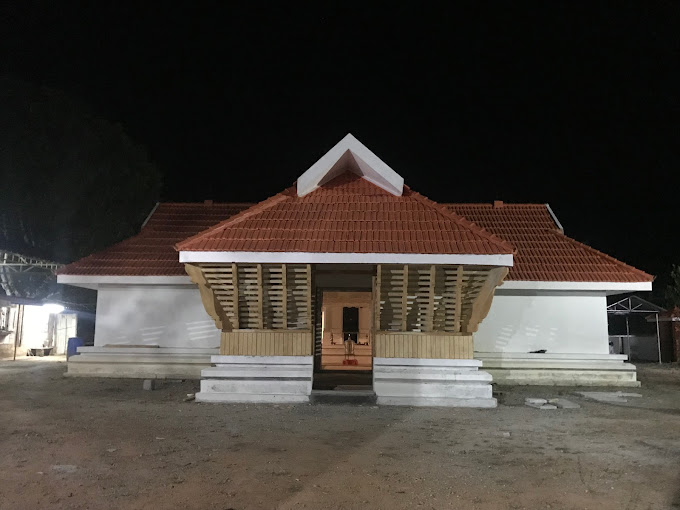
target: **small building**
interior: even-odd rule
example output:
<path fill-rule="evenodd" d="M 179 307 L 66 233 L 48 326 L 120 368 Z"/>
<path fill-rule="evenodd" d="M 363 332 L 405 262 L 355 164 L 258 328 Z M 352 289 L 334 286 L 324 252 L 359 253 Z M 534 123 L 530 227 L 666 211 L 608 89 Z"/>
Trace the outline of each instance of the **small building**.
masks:
<path fill-rule="evenodd" d="M 62 355 L 66 353 L 67 339 L 78 335 L 78 314 L 94 316 L 79 305 L 65 301 L 60 288 L 56 281 L 55 272 L 61 266 L 54 262 L 5 250 L 0 250 L 0 286 L 2 290 L 0 297 L 0 359 L 5 359 L 28 355 Z M 82 324 L 80 334 L 87 334 Z"/>
<path fill-rule="evenodd" d="M 666 310 L 636 295 L 632 295 L 624 297 L 616 296 L 607 308 L 609 323 L 610 347 L 610 354 L 627 354 L 629 361 L 653 361 L 657 362 L 668 361 L 667 345 L 663 344 L 662 324 L 659 318 Z"/>
<path fill-rule="evenodd" d="M 98 290 L 95 343 L 69 362 L 68 375 L 79 376 L 202 378 L 198 401 L 307 402 L 316 373 L 341 366 L 372 370 L 373 388 L 381 404 L 495 406 L 490 384 L 533 384 L 638 385 L 634 367 L 626 362 L 626 355 L 610 355 L 607 326 L 607 295 L 651 289 L 653 277 L 566 236 L 548 204 L 437 204 L 405 186 L 404 179 L 350 134 L 299 177 L 295 185 L 258 204 L 159 204 L 137 236 L 61 269 L 58 282 Z"/>
<path fill-rule="evenodd" d="M 647 323 L 657 323 L 659 328 L 659 336 L 661 351 L 661 358 L 663 362 L 680 362 L 680 307 L 676 306 L 670 309 L 657 314 L 646 316 Z"/>

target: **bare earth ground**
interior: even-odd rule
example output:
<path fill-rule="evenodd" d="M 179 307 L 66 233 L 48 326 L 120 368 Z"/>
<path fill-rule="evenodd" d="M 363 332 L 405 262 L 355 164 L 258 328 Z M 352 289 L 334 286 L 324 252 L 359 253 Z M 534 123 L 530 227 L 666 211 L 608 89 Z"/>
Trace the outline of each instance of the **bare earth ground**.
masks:
<path fill-rule="evenodd" d="M 379 509 L 665 509 L 680 508 L 680 368 L 640 367 L 643 397 L 622 405 L 597 403 L 574 397 L 582 409 L 543 411 L 522 406 L 524 396 L 547 397 L 572 394 L 574 388 L 504 388 L 500 397 L 502 404 L 497 410 L 405 408 L 311 405 L 288 406 L 199 404 L 182 400 L 196 389 L 196 382 L 163 382 L 156 391 L 142 391 L 140 380 L 64 379 L 65 363 L 25 359 L 0 363 L 0 508 L 5 509 Z"/>

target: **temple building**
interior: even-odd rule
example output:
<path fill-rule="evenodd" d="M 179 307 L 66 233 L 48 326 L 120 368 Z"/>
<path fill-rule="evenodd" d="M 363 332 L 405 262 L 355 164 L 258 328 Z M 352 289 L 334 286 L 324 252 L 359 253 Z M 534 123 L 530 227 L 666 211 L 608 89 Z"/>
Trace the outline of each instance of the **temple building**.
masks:
<path fill-rule="evenodd" d="M 309 402 L 317 375 L 327 371 L 370 372 L 378 404 L 495 407 L 491 384 L 637 385 L 635 369 L 623 355 L 609 355 L 606 295 L 651 289 L 653 277 L 566 236 L 548 204 L 490 204 L 436 203 L 406 186 L 403 178 L 349 134 L 283 191 L 257 204 L 161 203 L 154 209 L 137 236 L 62 268 L 57 281 L 98 290 L 95 342 L 68 361 L 69 376 L 164 378 L 201 378 L 199 401 L 234 402 Z"/>

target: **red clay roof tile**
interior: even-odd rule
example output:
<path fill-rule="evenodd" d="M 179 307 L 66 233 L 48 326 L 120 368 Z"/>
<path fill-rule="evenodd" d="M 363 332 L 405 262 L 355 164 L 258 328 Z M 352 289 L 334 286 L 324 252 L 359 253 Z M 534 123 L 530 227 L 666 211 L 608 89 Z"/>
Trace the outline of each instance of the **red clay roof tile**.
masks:
<path fill-rule="evenodd" d="M 315 215 L 317 223 L 324 227 L 314 229 L 314 249 L 325 252 L 348 248 L 347 243 L 359 242 L 361 249 L 371 252 L 404 252 L 420 242 L 432 245 L 439 252 L 454 245 L 459 251 L 484 244 L 475 232 L 461 226 L 473 222 L 477 230 L 486 229 L 488 240 L 502 238 L 515 248 L 514 265 L 508 276 L 509 280 L 601 282 L 650 282 L 653 277 L 562 234 L 544 204 L 508 204 L 495 208 L 490 204 L 434 204 L 458 215 L 459 221 L 453 222 L 444 211 L 432 221 L 432 208 L 425 208 L 423 200 L 382 201 L 375 197 L 363 201 L 360 209 L 354 208 L 346 200 L 329 209 L 320 199 L 308 200 L 303 214 L 294 222 L 287 217 L 284 203 L 289 195 L 277 196 L 259 204 L 189 204 L 167 203 L 160 204 L 140 234 L 63 268 L 58 274 L 129 276 L 181 276 L 186 274 L 173 245 L 199 232 L 200 242 L 195 238 L 197 249 L 211 248 L 212 238 L 204 239 L 205 229 L 212 233 L 217 227 L 209 228 L 229 218 L 240 218 L 238 232 L 245 233 L 244 221 L 255 216 L 259 229 L 272 220 L 284 225 L 279 239 L 267 239 L 265 231 L 257 230 L 258 239 L 266 239 L 286 251 L 313 241 L 306 234 L 299 238 L 299 226 L 307 215 Z M 363 213 L 363 228 L 353 229 L 354 222 L 334 222 L 335 210 Z M 237 239 L 220 239 L 218 250 L 234 249 L 233 243 L 238 242 L 237 249 L 244 249 L 249 240 L 244 236 Z M 409 224 L 407 228 L 392 230 L 389 222 Z M 336 196 L 347 195 L 346 191 L 336 189 Z M 425 227 L 426 236 L 422 235 L 421 226 Z M 418 195 L 407 189 L 409 196 Z M 368 187 L 360 182 L 363 191 Z"/>
<path fill-rule="evenodd" d="M 324 239 L 329 241 L 325 249 L 332 253 L 511 254 L 514 248 L 508 243 L 452 212 L 406 187 L 402 196 L 395 196 L 348 170 L 307 195 L 298 197 L 294 186 L 211 228 L 177 244 L 178 251 L 221 251 L 318 252 L 321 248 L 317 241 Z M 368 233 L 377 231 L 384 235 L 385 243 L 362 243 Z M 405 239 L 405 232 L 409 232 L 411 237 L 400 249 L 399 242 Z M 434 230 L 441 232 L 441 241 L 435 242 Z M 285 241 L 291 238 L 296 239 L 292 249 Z M 325 235 L 328 231 L 332 234 L 329 240 Z M 465 239 L 469 241 L 465 246 L 461 241 Z M 261 242 L 265 237 L 267 244 Z"/>
<path fill-rule="evenodd" d="M 57 274 L 72 275 L 146 276 L 186 276 L 183 266 L 178 262 L 178 255 L 174 248 L 175 243 L 211 226 L 248 208 L 253 204 L 228 204 L 180 203 L 160 203 L 139 234 L 101 251 L 61 268 Z"/>
<path fill-rule="evenodd" d="M 654 277 L 646 273 L 564 235 L 558 227 L 545 204 L 504 204 L 500 207 L 495 207 L 491 204 L 445 204 L 448 208 L 512 243 L 517 251 L 513 259 L 513 266 L 507 276 L 507 280 L 534 281 L 617 282 L 644 282 L 653 281 Z"/>

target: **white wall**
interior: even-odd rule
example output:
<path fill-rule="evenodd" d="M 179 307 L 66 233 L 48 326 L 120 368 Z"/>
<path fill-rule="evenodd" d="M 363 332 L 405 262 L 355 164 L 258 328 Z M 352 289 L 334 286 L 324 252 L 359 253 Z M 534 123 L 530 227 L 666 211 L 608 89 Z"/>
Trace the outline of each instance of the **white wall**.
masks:
<path fill-rule="evenodd" d="M 127 285 L 129 286 L 101 286 L 98 291 L 95 333 L 95 346 L 111 344 L 156 345 L 163 347 L 185 347 L 208 348 L 219 347 L 220 333 L 214 322 L 204 310 L 198 289 L 194 285 L 174 286 L 159 286 Z"/>
<path fill-rule="evenodd" d="M 474 336 L 474 346 L 476 352 L 511 352 L 524 353 L 545 348 L 548 353 L 609 353 L 606 305 L 606 296 L 592 293 L 576 292 L 559 292 L 504 291 L 498 290 L 488 315 L 482 322 Z"/>
<path fill-rule="evenodd" d="M 359 328 L 358 343 L 364 343 L 369 341 L 371 322 L 371 292 L 323 292 L 323 344 L 330 344 L 331 333 L 336 343 L 341 343 L 343 339 L 343 307 L 359 307 Z"/>

